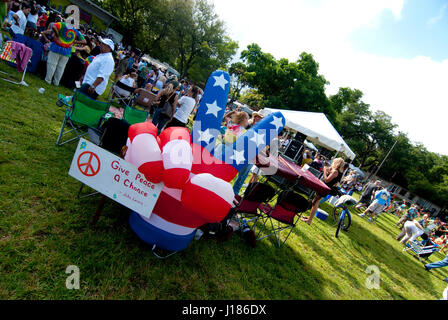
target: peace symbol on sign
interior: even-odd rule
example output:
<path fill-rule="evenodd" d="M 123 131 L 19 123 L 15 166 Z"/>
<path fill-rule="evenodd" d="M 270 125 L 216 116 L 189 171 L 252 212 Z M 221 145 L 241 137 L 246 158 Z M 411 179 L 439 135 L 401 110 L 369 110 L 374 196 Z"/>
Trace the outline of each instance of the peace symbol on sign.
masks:
<path fill-rule="evenodd" d="M 88 177 L 92 177 L 96 175 L 97 175 L 100 170 L 101 165 L 99 157 L 94 153 L 90 152 L 84 152 L 78 157 L 77 164 L 79 169 L 82 174 Z"/>

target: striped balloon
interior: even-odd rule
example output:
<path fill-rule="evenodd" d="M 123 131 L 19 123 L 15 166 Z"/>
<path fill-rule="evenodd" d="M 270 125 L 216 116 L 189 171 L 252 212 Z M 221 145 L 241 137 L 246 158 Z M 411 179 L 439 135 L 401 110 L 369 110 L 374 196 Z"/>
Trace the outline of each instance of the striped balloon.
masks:
<path fill-rule="evenodd" d="M 186 128 L 168 128 L 157 138 L 157 128 L 152 124 L 147 122 L 131 126 L 129 131 L 128 148 L 125 159 L 137 166 L 147 179 L 154 183 L 164 181 L 164 187 L 149 219 L 132 212 L 129 220 L 131 227 L 140 238 L 147 243 L 169 251 L 180 251 L 188 246 L 198 228 L 208 223 L 217 223 L 223 220 L 231 209 L 235 196 L 230 182 L 238 173 L 245 166 L 279 134 L 285 125 L 285 120 L 280 112 L 267 117 L 244 135 L 234 144 L 227 147 L 225 154 L 213 154 L 216 140 L 226 107 L 230 84 L 229 73 L 219 70 L 211 74 L 207 83 L 194 125 L 192 138 Z"/>

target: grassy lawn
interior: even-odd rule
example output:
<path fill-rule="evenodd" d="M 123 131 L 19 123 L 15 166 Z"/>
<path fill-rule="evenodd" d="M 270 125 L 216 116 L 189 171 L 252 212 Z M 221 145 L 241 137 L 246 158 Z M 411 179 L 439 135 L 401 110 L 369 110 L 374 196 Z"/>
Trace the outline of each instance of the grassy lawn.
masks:
<path fill-rule="evenodd" d="M 326 223 L 316 219 L 312 226 L 300 222 L 283 248 L 277 248 L 273 239 L 263 239 L 253 250 L 236 234 L 227 242 L 219 244 L 211 240 L 193 241 L 188 249 L 166 260 L 158 260 L 153 256 L 149 247 L 139 240 L 127 224 L 128 210 L 108 200 L 98 226 L 92 229 L 89 225 L 99 201 L 99 196 L 79 200 L 75 197 L 81 184 L 67 175 L 77 143 L 59 147 L 55 144 L 64 113 L 55 103 L 58 93 L 70 94 L 70 89 L 51 87 L 35 75 L 27 75 L 25 80 L 30 87 L 17 86 L 0 80 L 0 299 L 295 299 L 369 299 L 382 300 L 407 299 L 438 300 L 447 284 L 441 280 L 448 276 L 448 270 L 442 269 L 426 272 L 420 262 L 409 254 L 402 252 L 402 246 L 393 238 L 400 232 L 394 225 L 398 218 L 388 215 L 382 216 L 375 225 L 354 215 L 349 233 L 343 232 L 337 240 L 334 236 L 335 229 L 330 218 Z M 66 267 L 73 264 L 80 268 L 81 290 L 69 290 L 65 288 Z M 376 265 L 380 270 L 380 288 L 371 290 L 366 288 L 367 266 Z M 445 256 L 439 253 L 430 257 L 430 262 L 440 260 Z M 1 62 L 0 70 L 15 71 Z M 331 212 L 331 207 L 325 203 L 321 208 Z M 47 89 L 42 95 L 37 92 L 40 87 Z"/>

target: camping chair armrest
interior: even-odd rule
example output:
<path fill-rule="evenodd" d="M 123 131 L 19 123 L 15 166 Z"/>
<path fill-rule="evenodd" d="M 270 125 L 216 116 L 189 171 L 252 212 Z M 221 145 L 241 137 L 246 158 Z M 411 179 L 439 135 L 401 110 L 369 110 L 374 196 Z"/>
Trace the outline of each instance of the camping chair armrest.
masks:
<path fill-rule="evenodd" d="M 70 105 L 63 103 L 67 106 L 65 110 L 65 118 L 68 119 L 69 119 L 74 110 L 73 106 L 71 105 Z"/>
<path fill-rule="evenodd" d="M 65 105 L 67 107 L 71 107 L 71 105 L 67 103 L 63 100 L 62 99 L 58 99 L 56 102 L 56 105 L 59 107 L 61 107 Z"/>

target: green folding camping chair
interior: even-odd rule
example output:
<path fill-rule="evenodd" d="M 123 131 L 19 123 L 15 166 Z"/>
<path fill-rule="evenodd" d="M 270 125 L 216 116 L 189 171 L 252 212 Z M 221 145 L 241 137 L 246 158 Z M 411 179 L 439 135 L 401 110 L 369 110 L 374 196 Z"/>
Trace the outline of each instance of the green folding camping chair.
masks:
<path fill-rule="evenodd" d="M 131 125 L 139 123 L 146 122 L 148 116 L 148 112 L 143 110 L 139 110 L 131 107 L 130 106 L 126 106 L 123 115 L 123 119 L 129 123 Z"/>
<path fill-rule="evenodd" d="M 103 116 L 109 111 L 110 103 L 107 103 L 94 100 L 78 91 L 74 94 L 71 106 L 63 102 L 67 107 L 65 111 L 65 115 L 57 141 L 57 145 L 60 146 L 78 139 L 88 134 L 88 131 L 82 131 L 87 128 L 97 128 Z M 66 141 L 62 142 L 61 143 L 62 137 L 74 131 L 75 137 Z M 65 128 L 68 124 L 72 129 L 64 132 Z"/>

